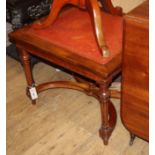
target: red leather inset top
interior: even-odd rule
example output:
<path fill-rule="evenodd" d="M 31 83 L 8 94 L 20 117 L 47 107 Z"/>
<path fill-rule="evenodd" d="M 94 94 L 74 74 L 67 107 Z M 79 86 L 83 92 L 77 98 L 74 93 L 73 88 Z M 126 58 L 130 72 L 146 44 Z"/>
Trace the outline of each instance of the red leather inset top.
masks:
<path fill-rule="evenodd" d="M 86 11 L 81 11 L 80 9 L 74 8 L 63 12 L 52 25 L 47 28 L 38 30 L 38 29 L 29 28 L 27 31 L 28 34 L 36 36 L 42 39 L 46 40 L 51 43 L 64 48 L 83 57 L 85 57 L 98 63 L 103 64 L 104 64 L 110 61 L 114 56 L 122 51 L 122 43 L 123 25 L 123 21 L 122 17 L 116 16 L 115 16 L 102 12 L 103 30 L 106 42 L 111 52 L 110 56 L 108 58 L 104 58 L 100 53 L 97 43 L 95 35 L 95 32 L 93 28 L 92 21 L 88 12 Z"/>

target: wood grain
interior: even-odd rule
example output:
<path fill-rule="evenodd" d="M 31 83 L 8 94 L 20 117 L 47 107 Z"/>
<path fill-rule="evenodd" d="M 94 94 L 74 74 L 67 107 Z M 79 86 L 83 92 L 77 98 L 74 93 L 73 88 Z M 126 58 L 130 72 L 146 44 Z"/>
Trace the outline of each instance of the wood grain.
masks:
<path fill-rule="evenodd" d="M 70 50 L 61 45 L 64 43 L 57 45 L 51 40 L 46 40 L 45 38 L 39 37 L 42 35 L 32 35 L 35 29 L 40 29 L 44 32 L 47 32 L 47 26 L 51 29 L 53 25 L 52 25 L 59 13 L 62 7 L 67 4 L 72 4 L 80 8 L 88 9 L 92 20 L 92 25 L 96 33 L 92 33 L 94 36 L 95 45 L 97 43 L 99 50 L 103 52 L 104 57 L 109 57 L 109 51 L 104 39 L 101 19 L 101 10 L 97 0 L 54 0 L 52 6 L 51 10 L 47 18 L 39 23 L 31 24 L 13 32 L 9 34 L 11 40 L 15 42 L 16 46 L 19 50 L 23 67 L 25 73 L 27 84 L 26 94 L 32 100 L 32 104 L 36 104 L 36 100 L 38 97 L 33 98 L 33 94 L 37 94 L 35 96 L 42 91 L 53 88 L 67 88 L 71 89 L 80 90 L 86 93 L 87 95 L 96 97 L 100 103 L 101 117 L 101 127 L 99 130 L 100 136 L 103 140 L 103 141 L 106 146 L 116 124 L 116 112 L 114 107 L 110 99 L 110 92 L 109 87 L 113 79 L 116 74 L 120 73 L 121 69 L 121 49 L 119 49 L 118 53 L 111 57 L 111 59 L 103 64 L 90 59 L 82 55 L 80 56 L 76 51 L 74 52 L 75 49 Z M 34 55 L 60 66 L 83 77 L 94 81 L 90 84 L 86 83 L 62 81 L 43 83 L 36 86 L 31 69 L 29 57 L 30 53 Z M 112 7 L 112 3 L 108 3 L 107 7 Z M 33 31 L 31 33 L 27 33 L 29 29 Z M 84 40 L 83 42 L 84 44 L 88 41 Z M 32 88 L 35 92 L 31 93 Z M 121 39 L 120 42 L 120 46 L 122 46 Z M 121 16 L 119 21 L 122 21 Z M 116 16 L 110 16 L 113 18 Z M 120 36 L 122 33 L 120 31 Z M 72 14 L 70 11 L 70 15 Z"/>
<path fill-rule="evenodd" d="M 123 60 L 122 95 L 122 119 L 125 125 L 130 132 L 147 140 L 149 140 L 149 29 L 148 6 L 148 0 L 141 5 L 125 16 L 125 43 L 123 56 Z"/>
<path fill-rule="evenodd" d="M 148 143 L 138 138 L 135 141 L 132 147 L 129 146 L 129 135 L 127 130 L 123 126 L 119 117 L 120 109 L 119 100 L 113 100 L 115 107 L 117 111 L 118 119 L 116 127 L 110 139 L 110 145 L 104 146 L 102 141 L 98 135 L 98 129 L 100 125 L 100 108 L 97 100 L 82 93 L 74 90 L 56 89 L 46 91 L 40 94 L 40 100 L 38 100 L 36 106 L 31 105 L 30 101 L 25 94 L 25 89 L 26 83 L 23 70 L 20 64 L 14 60 L 7 57 L 7 155 L 78 155 L 129 155 L 133 154 L 136 155 L 148 155 L 148 150 L 149 146 Z M 45 82 L 51 80 L 66 80 L 75 81 L 68 73 L 67 75 L 64 71 L 56 72 L 54 68 L 39 62 L 34 68 L 33 72 L 36 83 Z"/>

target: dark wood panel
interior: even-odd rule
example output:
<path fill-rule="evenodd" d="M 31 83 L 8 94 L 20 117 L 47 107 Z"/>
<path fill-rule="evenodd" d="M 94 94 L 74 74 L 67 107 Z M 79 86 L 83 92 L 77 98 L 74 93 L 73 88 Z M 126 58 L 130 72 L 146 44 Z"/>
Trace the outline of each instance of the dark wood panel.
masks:
<path fill-rule="evenodd" d="M 148 42 L 149 38 L 148 27 L 149 20 L 148 19 L 148 2 L 144 2 L 142 5 L 135 9 L 125 16 L 125 31 L 124 29 L 125 34 L 123 59 L 122 92 L 122 97 L 121 114 L 123 122 L 126 127 L 131 133 L 136 135 L 144 139 L 148 140 L 149 138 L 149 105 L 148 100 L 149 96 L 148 95 L 149 87 L 148 83 L 149 77 L 149 70 L 148 72 L 149 64 L 149 48 Z"/>

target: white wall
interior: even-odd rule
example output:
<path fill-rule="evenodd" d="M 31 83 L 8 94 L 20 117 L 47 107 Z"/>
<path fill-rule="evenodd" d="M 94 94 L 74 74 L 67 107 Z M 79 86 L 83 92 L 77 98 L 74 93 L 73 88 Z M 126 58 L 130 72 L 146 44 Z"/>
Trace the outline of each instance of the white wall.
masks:
<path fill-rule="evenodd" d="M 128 12 L 140 4 L 146 0 L 112 0 L 112 1 L 115 7 L 117 5 L 122 7 L 123 8 L 123 12 L 126 12 L 124 13 Z"/>

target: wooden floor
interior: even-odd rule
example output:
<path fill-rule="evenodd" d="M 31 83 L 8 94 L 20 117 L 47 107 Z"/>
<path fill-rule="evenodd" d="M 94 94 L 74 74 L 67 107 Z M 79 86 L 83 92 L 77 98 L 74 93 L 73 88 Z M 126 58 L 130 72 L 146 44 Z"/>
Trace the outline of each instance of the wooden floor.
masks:
<path fill-rule="evenodd" d="M 98 134 L 98 130 L 100 126 L 100 110 L 98 101 L 92 97 L 89 97 L 82 93 L 74 90 L 60 89 L 55 89 L 46 91 L 40 94 L 36 106 L 32 105 L 30 101 L 25 94 L 26 83 L 22 67 L 19 63 L 12 59 L 7 57 L 7 155 L 148 155 L 148 143 L 138 138 L 135 141 L 133 146 L 129 146 L 129 133 L 123 126 L 120 119 L 120 100 L 113 100 L 115 106 L 117 110 L 118 118 L 116 127 L 110 139 L 108 146 L 104 146 Z M 63 72 L 56 72 L 56 70 L 50 66 L 40 63 L 34 67 L 33 73 L 37 83 L 53 80 L 60 80 L 64 79 L 73 80 L 71 76 Z"/>

